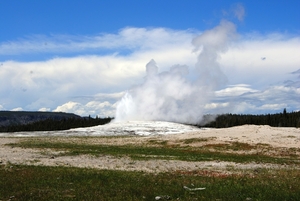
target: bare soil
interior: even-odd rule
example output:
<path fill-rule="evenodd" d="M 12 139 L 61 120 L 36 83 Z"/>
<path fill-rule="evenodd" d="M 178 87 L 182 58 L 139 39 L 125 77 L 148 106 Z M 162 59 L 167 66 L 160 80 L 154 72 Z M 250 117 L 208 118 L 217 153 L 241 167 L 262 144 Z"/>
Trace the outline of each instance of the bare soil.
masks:
<path fill-rule="evenodd" d="M 49 137 L 40 137 L 45 139 L 54 141 L 78 143 L 115 145 L 124 145 L 129 144 L 149 146 L 156 146 L 159 142 L 164 142 L 170 145 L 185 146 L 210 146 L 213 150 L 215 145 L 224 145 L 236 142 L 249 144 L 251 149 L 240 152 L 258 153 L 262 153 L 271 155 L 282 156 L 288 155 L 292 152 L 298 159 L 300 156 L 300 129 L 294 128 L 275 128 L 267 126 L 262 126 L 246 125 L 236 127 L 221 129 L 204 129 L 197 131 L 187 132 L 179 134 L 157 135 L 144 136 L 134 135 L 118 137 L 73 137 L 69 136 Z M 133 160 L 127 157 L 116 157 L 108 155 L 99 156 L 99 157 L 89 155 L 69 156 L 57 156 L 57 152 L 50 149 L 45 150 L 14 147 L 6 145 L 12 143 L 16 143 L 24 139 L 24 137 L 0 137 L 0 163 L 5 165 L 16 164 L 21 164 L 51 166 L 67 166 L 85 168 L 110 169 L 116 170 L 139 171 L 150 172 L 155 173 L 171 171 L 195 171 L 200 170 L 216 171 L 220 174 L 228 174 L 261 168 L 300 168 L 295 165 L 290 165 L 251 163 L 239 163 L 219 161 L 192 162 L 173 160 Z M 233 150 L 223 150 L 230 153 Z"/>

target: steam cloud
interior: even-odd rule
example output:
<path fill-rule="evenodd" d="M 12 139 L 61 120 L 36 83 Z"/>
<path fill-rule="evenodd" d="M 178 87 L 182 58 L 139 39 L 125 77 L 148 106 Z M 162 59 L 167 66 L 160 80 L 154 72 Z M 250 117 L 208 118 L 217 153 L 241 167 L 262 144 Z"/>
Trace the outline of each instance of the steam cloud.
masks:
<path fill-rule="evenodd" d="M 175 65 L 171 67 L 169 71 L 158 73 L 158 67 L 156 63 L 153 59 L 146 65 L 146 75 L 144 83 L 128 91 L 117 105 L 116 114 L 116 121 L 137 120 L 153 120 L 168 121 L 182 123 L 196 124 L 200 122 L 205 112 L 205 105 L 212 99 L 215 89 L 227 83 L 227 78 L 221 70 L 218 62 L 218 58 L 222 52 L 226 51 L 230 42 L 236 37 L 236 29 L 234 24 L 228 21 L 222 20 L 219 25 L 210 30 L 204 32 L 192 40 L 192 43 L 195 47 L 195 51 L 200 51 L 197 62 L 192 70 L 190 74 L 188 65 Z"/>

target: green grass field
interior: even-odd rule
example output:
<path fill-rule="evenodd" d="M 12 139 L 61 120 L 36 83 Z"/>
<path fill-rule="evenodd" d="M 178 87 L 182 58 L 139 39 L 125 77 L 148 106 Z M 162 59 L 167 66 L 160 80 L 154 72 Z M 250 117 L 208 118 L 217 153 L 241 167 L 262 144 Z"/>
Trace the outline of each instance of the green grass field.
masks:
<path fill-rule="evenodd" d="M 213 174 L 199 171 L 191 172 L 178 172 L 154 174 L 139 172 L 133 172 L 110 170 L 105 170 L 87 169 L 64 167 L 50 167 L 34 166 L 12 165 L 6 166 L 1 166 L 0 173 L 1 178 L 0 183 L 1 188 L 0 195 L 0 200 L 79 200 L 155 200 L 155 196 L 161 196 L 161 200 L 243 200 L 299 200 L 300 196 L 300 170 L 274 170 L 262 169 L 253 176 L 247 175 L 218 175 L 214 176 Z M 201 187 L 206 189 L 197 191 L 189 191 L 183 187 L 196 188 Z"/>
<path fill-rule="evenodd" d="M 77 143 L 63 142 L 41 138 L 23 139 L 18 143 L 8 144 L 7 146 L 39 149 L 42 154 L 46 148 L 57 151 L 63 151 L 56 156 L 67 155 L 73 156 L 85 154 L 96 157 L 102 155 L 111 155 L 121 158 L 125 156 L 135 160 L 153 160 L 157 159 L 189 161 L 227 161 L 241 163 L 252 162 L 274 164 L 288 164 L 288 168 L 257 168 L 238 171 L 234 171 L 230 174 L 224 174 L 218 171 L 202 169 L 191 171 L 180 170 L 170 172 L 152 173 L 137 171 L 103 170 L 88 168 L 66 167 L 61 166 L 53 167 L 16 164 L 9 163 L 0 166 L 0 200 L 76 200 L 161 200 L 226 200 L 230 201 L 239 200 L 296 200 L 300 200 L 300 179 L 299 156 L 289 149 L 284 155 L 267 155 L 266 151 L 253 154 L 247 154 L 246 150 L 262 148 L 269 149 L 266 145 L 251 145 L 243 143 L 235 143 L 223 145 L 211 144 L 196 147 L 188 145 L 194 140 L 182 141 L 183 146 L 171 145 L 164 141 L 149 141 L 145 144 L 131 145 L 92 144 L 86 143 Z M 206 188 L 200 190 L 196 188 Z"/>

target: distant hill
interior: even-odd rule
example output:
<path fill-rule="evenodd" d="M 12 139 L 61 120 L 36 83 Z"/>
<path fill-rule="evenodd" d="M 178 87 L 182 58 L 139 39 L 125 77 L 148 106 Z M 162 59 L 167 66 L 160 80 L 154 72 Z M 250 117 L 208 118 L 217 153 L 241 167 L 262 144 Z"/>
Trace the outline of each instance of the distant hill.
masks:
<path fill-rule="evenodd" d="M 30 124 L 41 121 L 47 120 L 49 119 L 59 121 L 64 119 L 68 119 L 73 118 L 78 119 L 83 118 L 79 116 L 71 113 L 55 112 L 42 112 L 32 111 L 34 112 L 28 111 L 0 111 L 0 127 L 15 126 Z"/>
<path fill-rule="evenodd" d="M 21 111 L 0 111 L 0 132 L 9 132 L 32 131 L 45 131 L 64 130 L 81 127 L 89 127 L 98 125 L 102 125 L 110 122 L 113 118 L 108 117 L 106 118 L 100 118 L 82 117 L 71 113 L 53 112 L 31 112 L 25 111 L 27 112 Z"/>

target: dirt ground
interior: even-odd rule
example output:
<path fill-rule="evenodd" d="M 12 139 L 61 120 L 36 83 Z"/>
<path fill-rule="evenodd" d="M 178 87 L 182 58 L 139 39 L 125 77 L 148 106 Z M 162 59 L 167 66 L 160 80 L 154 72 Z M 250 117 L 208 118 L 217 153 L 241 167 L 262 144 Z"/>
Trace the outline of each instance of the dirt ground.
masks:
<path fill-rule="evenodd" d="M 8 165 L 13 164 L 23 164 L 53 166 L 67 166 L 87 168 L 122 170 L 152 172 L 156 173 L 170 171 L 184 171 L 205 170 L 216 171 L 230 174 L 231 170 L 246 171 L 250 169 L 265 168 L 300 168 L 295 165 L 278 164 L 244 163 L 239 163 L 219 161 L 192 162 L 173 160 L 133 160 L 127 157 L 115 157 L 107 155 L 97 157 L 89 155 L 69 156 L 57 156 L 53 150 L 43 150 L 6 146 L 10 143 L 15 143 L 25 138 L 23 137 L 0 137 L 0 164 Z M 47 137 L 48 140 L 77 143 L 122 145 L 129 144 L 146 145 L 150 142 L 166 142 L 170 144 L 186 146 L 186 139 L 192 139 L 188 146 L 201 146 L 211 144 L 229 144 L 235 142 L 246 143 L 256 147 L 246 152 L 257 153 L 262 153 L 263 150 L 267 150 L 267 154 L 280 156 L 286 152 L 293 150 L 297 157 L 300 157 L 300 129 L 294 128 L 277 128 L 266 126 L 245 125 L 236 127 L 220 129 L 206 129 L 178 134 L 142 136 L 137 135 L 133 136 L 113 137 L 106 138 L 102 137 L 86 137 L 82 138 L 67 136 L 69 137 Z"/>

